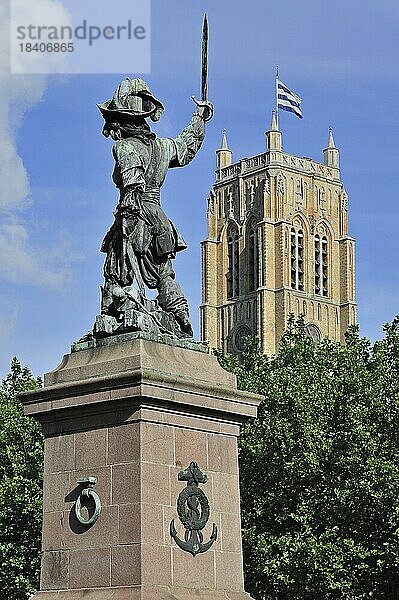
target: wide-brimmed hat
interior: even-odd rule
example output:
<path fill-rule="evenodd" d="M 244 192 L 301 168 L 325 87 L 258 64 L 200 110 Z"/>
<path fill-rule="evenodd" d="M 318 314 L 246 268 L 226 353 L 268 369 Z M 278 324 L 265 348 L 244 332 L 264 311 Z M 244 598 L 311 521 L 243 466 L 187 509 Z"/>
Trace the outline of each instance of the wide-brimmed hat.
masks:
<path fill-rule="evenodd" d="M 117 122 L 121 123 L 132 122 L 138 118 L 144 118 L 149 117 L 154 121 L 158 121 L 164 109 L 163 104 L 151 92 L 145 81 L 139 78 L 133 79 L 127 78 L 119 85 L 111 99 L 102 104 L 97 105 L 107 123 Z"/>

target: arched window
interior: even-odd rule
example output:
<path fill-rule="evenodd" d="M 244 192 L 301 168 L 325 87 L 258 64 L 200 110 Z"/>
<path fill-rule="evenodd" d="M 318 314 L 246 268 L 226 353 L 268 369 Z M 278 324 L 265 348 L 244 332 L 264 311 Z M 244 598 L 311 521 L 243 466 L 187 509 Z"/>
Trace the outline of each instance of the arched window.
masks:
<path fill-rule="evenodd" d="M 304 237 L 302 229 L 297 230 L 292 226 L 291 231 L 291 288 L 296 290 L 303 291 L 304 289 Z"/>
<path fill-rule="evenodd" d="M 248 291 L 252 292 L 256 290 L 258 286 L 258 247 L 257 236 L 256 223 L 252 222 L 249 226 L 248 231 L 247 249 L 248 247 Z"/>
<path fill-rule="evenodd" d="M 249 320 L 251 319 L 251 304 L 249 301 L 247 304 L 247 316 L 246 314 L 247 320 Z"/>
<path fill-rule="evenodd" d="M 223 192 L 218 192 L 217 195 L 218 216 L 219 220 L 220 219 L 222 218 L 223 202 Z"/>
<path fill-rule="evenodd" d="M 327 297 L 328 295 L 328 244 L 327 237 L 316 234 L 315 239 L 315 294 Z"/>
<path fill-rule="evenodd" d="M 239 253 L 238 232 L 236 226 L 230 226 L 228 233 L 228 263 L 227 286 L 227 297 L 230 298 L 235 297 L 239 295 Z"/>

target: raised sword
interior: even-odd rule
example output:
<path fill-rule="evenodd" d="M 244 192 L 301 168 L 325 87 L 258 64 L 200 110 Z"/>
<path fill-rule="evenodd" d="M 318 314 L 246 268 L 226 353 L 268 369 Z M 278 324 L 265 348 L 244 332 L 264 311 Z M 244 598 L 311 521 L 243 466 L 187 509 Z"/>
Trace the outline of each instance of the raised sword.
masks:
<path fill-rule="evenodd" d="M 202 41 L 202 62 L 201 85 L 201 100 L 197 100 L 194 95 L 192 97 L 193 101 L 200 107 L 207 107 L 209 111 L 209 115 L 204 119 L 207 121 L 211 119 L 213 115 L 214 109 L 212 103 L 208 101 L 208 51 L 209 31 L 207 15 L 204 14 L 203 28 Z"/>

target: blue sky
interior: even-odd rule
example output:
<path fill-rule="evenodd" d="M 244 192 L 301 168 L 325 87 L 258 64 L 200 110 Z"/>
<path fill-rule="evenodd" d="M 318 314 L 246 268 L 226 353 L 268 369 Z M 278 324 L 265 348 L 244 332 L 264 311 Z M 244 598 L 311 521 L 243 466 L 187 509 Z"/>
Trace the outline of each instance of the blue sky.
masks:
<path fill-rule="evenodd" d="M 174 136 L 187 124 L 192 111 L 191 94 L 199 94 L 201 25 L 204 10 L 208 13 L 210 28 L 209 94 L 216 111 L 200 154 L 190 166 L 170 172 L 163 188 L 162 203 L 168 215 L 175 221 L 190 247 L 174 261 L 178 277 L 189 299 L 194 326 L 198 335 L 200 292 L 200 242 L 206 235 L 206 198 L 214 179 L 215 149 L 219 146 L 222 129 L 226 128 L 235 159 L 263 152 L 274 99 L 274 68 L 278 63 L 281 79 L 302 97 L 303 121 L 286 112 L 280 118 L 284 151 L 321 161 L 330 125 L 341 154 L 342 178 L 349 194 L 350 232 L 357 240 L 357 295 L 361 333 L 373 339 L 380 338 L 382 325 L 397 314 L 399 242 L 398 229 L 399 87 L 398 56 L 399 3 L 386 0 L 376 2 L 307 0 L 300 3 L 293 0 L 226 0 L 194 2 L 186 0 L 152 0 L 152 71 L 146 78 L 154 93 L 167 105 L 163 118 L 153 129 L 161 136 Z M 6 74 L 6 48 L 2 48 L 0 63 L 0 89 L 6 109 L 0 117 L 0 283 L 0 375 L 5 373 L 14 354 L 37 375 L 54 368 L 73 342 L 89 329 L 98 310 L 103 258 L 98 249 L 111 220 L 118 195 L 110 179 L 113 166 L 110 141 L 101 136 L 102 121 L 95 104 L 109 98 L 122 78 L 136 73 L 109 75 L 77 75 L 64 77 L 12 76 Z M 6 0 L 0 0 L 0 15 L 4 15 Z"/>

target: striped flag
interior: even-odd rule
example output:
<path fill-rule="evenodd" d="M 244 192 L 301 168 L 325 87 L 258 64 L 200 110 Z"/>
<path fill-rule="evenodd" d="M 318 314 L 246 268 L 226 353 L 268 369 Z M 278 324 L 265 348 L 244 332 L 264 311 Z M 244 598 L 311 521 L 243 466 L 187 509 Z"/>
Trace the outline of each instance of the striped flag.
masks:
<path fill-rule="evenodd" d="M 293 92 L 278 79 L 277 80 L 277 105 L 278 109 L 280 109 L 292 112 L 298 116 L 299 118 L 303 118 L 302 112 L 300 106 L 302 100 L 298 95 Z"/>

